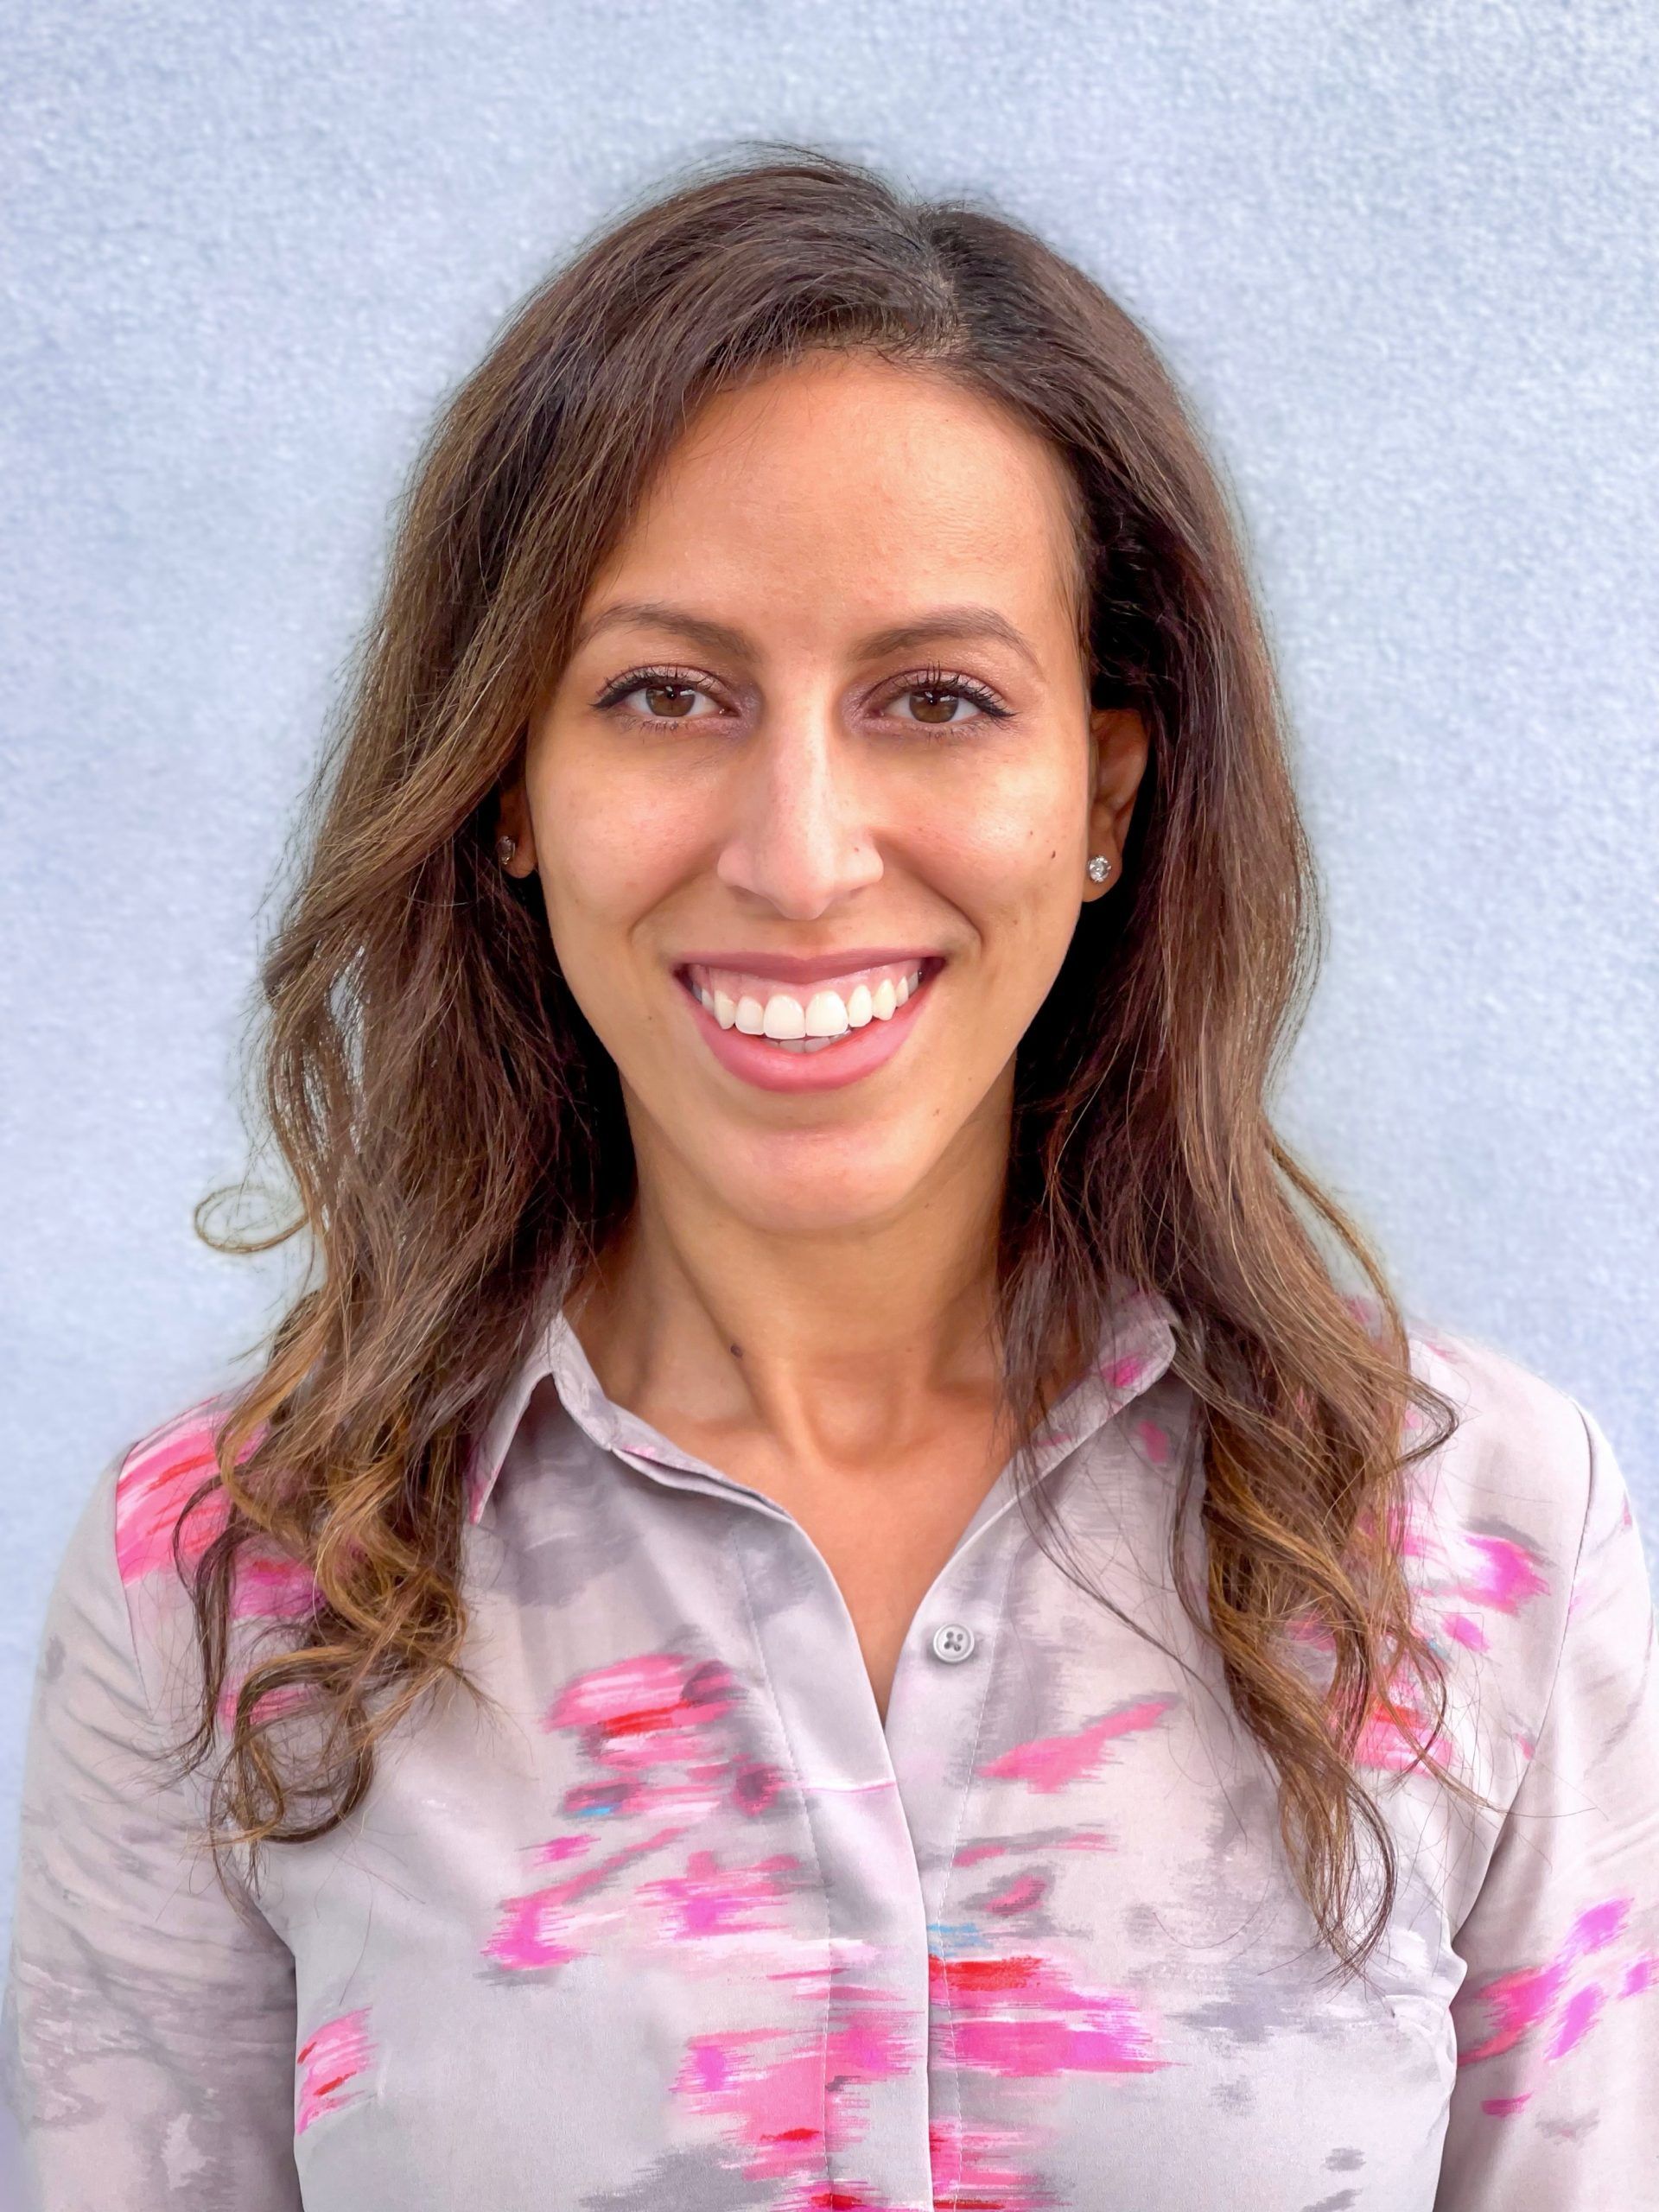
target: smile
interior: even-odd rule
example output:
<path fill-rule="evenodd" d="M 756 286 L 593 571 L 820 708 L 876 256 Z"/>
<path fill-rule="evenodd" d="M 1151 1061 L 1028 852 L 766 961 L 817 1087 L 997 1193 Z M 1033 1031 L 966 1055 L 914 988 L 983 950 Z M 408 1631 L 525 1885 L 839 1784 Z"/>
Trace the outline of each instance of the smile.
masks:
<path fill-rule="evenodd" d="M 687 985 L 723 1029 L 765 1038 L 787 1050 L 806 1052 L 819 1051 L 874 1020 L 887 1022 L 921 987 L 927 963 L 892 963 L 810 984 L 785 987 L 761 976 L 696 964 L 682 972 Z"/>
<path fill-rule="evenodd" d="M 696 1027 L 724 1067 L 763 1089 L 794 1090 L 840 1087 L 883 1065 L 906 1037 L 944 959 L 929 954 L 823 974 L 799 982 L 704 962 L 688 963 L 674 970 L 683 995 L 696 1010 Z"/>

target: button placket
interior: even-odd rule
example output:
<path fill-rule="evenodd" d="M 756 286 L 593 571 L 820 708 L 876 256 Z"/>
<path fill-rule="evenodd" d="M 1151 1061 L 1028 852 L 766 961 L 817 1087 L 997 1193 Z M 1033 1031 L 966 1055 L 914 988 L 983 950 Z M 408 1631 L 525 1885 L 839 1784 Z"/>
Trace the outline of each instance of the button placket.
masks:
<path fill-rule="evenodd" d="M 823 2050 L 830 2053 L 838 2022 L 857 2021 L 866 2006 L 893 2024 L 895 2062 L 849 2091 L 859 2125 L 845 2144 L 830 2129 L 827 2075 L 822 2118 L 827 2192 L 917 2212 L 931 2204 L 928 2050 L 931 1985 L 925 1900 L 901 1796 L 850 1620 L 826 1562 L 793 1519 L 769 1530 L 753 1516 L 734 1519 L 729 1536 L 744 1592 L 745 1611 L 798 1809 L 804 1859 L 822 1895 L 825 1951 Z M 767 1569 L 779 1545 L 798 1548 L 810 1561 L 817 1590 L 768 1579 Z"/>

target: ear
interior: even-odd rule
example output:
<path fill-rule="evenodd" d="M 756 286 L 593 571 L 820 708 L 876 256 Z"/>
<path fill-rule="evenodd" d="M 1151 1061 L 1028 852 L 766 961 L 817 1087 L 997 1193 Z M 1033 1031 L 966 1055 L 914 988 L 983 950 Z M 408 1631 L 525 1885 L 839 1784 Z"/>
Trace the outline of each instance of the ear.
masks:
<path fill-rule="evenodd" d="M 533 832 L 523 774 L 519 771 L 498 792 L 496 836 L 505 834 L 514 840 L 515 850 L 511 860 L 501 863 L 507 874 L 521 879 L 535 872 L 537 865 Z"/>
<path fill-rule="evenodd" d="M 1149 737 L 1140 714 L 1129 708 L 1094 709 L 1090 719 L 1095 752 L 1093 788 L 1090 808 L 1089 855 L 1102 854 L 1113 862 L 1112 872 L 1103 885 L 1087 881 L 1083 895 L 1087 899 L 1103 896 L 1118 883 L 1122 850 L 1149 749 Z"/>

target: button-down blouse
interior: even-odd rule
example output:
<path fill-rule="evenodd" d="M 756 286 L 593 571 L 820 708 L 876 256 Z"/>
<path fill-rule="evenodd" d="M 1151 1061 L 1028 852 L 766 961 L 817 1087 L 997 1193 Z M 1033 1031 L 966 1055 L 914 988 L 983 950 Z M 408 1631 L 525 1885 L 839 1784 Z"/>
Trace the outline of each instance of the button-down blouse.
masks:
<path fill-rule="evenodd" d="M 1075 1567 L 1129 1618 L 1089 1596 L 1037 1543 L 1003 1470 L 929 1590 L 904 1641 L 882 1722 L 847 1608 L 823 1558 L 791 1515 L 607 1399 L 567 1320 L 556 1319 L 501 1404 L 470 1470 L 465 1661 L 489 1706 L 453 1688 L 394 1732 L 365 1801 L 324 1838 L 270 1849 L 257 1900 L 227 1898 L 196 1843 L 204 1781 L 163 1788 L 134 1753 L 181 1732 L 194 1656 L 188 1599 L 167 1557 L 174 1516 L 210 1464 L 211 1401 L 124 1452 L 92 1490 L 52 1594 L 33 1704 L 5 2045 L 34 2206 L 53 2212 L 1635 2212 L 1659 2205 L 1659 1715 L 1652 1597 L 1625 1487 L 1599 1427 L 1573 1400 L 1487 1347 L 1413 1326 L 1413 1363 L 1460 1408 L 1456 1435 L 1412 1469 L 1403 1545 L 1424 1627 L 1448 1666 L 1452 1694 L 1438 1748 L 1493 1804 L 1466 1808 L 1419 1765 L 1381 1703 L 1359 1751 L 1400 1855 L 1388 1937 L 1360 1982 L 1341 1977 L 1293 1885 L 1272 1775 L 1173 1592 L 1167 1547 L 1191 1399 L 1173 1372 L 1169 1307 L 1138 1296 L 1042 1434 L 1036 1464 Z M 245 1576 L 238 1635 L 294 1618 L 307 1595 L 277 1563 Z"/>

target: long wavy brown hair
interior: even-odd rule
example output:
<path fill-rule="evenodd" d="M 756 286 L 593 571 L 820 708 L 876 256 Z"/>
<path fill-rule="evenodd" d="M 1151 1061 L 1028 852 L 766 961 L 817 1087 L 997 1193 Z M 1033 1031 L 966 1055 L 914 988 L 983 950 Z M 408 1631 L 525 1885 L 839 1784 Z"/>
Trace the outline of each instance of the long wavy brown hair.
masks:
<path fill-rule="evenodd" d="M 1125 1284 L 1161 1293 L 1177 1315 L 1175 1370 L 1195 1395 L 1171 1558 L 1184 1608 L 1217 1649 L 1234 1707 L 1278 1777 L 1281 1835 L 1316 1926 L 1345 1971 L 1358 1971 L 1385 1931 L 1396 1886 L 1391 1835 L 1356 1765 L 1361 1732 L 1382 1713 L 1453 1789 L 1475 1796 L 1430 1750 L 1447 1700 L 1440 1657 L 1415 1627 L 1399 1545 L 1406 1468 L 1452 1433 L 1455 1408 L 1412 1372 L 1406 1324 L 1366 1239 L 1274 1134 L 1268 1100 L 1318 965 L 1318 887 L 1288 771 L 1280 692 L 1229 500 L 1177 387 L 1144 333 L 1096 283 L 1023 227 L 966 199 L 913 200 L 864 165 L 772 141 L 686 173 L 627 211 L 526 297 L 441 411 L 400 503 L 379 607 L 359 647 L 311 793 L 292 883 L 265 957 L 252 1072 L 258 1154 L 274 1147 L 288 1196 L 264 1233 L 208 1226 L 221 1190 L 197 1208 L 198 1230 L 217 1249 L 251 1253 L 304 1233 L 309 1272 L 249 1380 L 219 1402 L 216 1469 L 185 1510 L 215 1501 L 223 1527 L 187 1564 L 203 1670 L 199 1726 L 176 1753 L 185 1771 L 212 1760 L 207 1825 L 215 1855 L 308 1839 L 327 1834 L 369 1789 L 378 1742 L 446 1678 L 467 1685 L 461 1564 L 468 1458 L 512 1371 L 629 1213 L 635 1168 L 617 1075 L 559 973 L 537 879 L 509 880 L 493 855 L 496 799 L 563 665 L 587 590 L 692 414 L 712 394 L 823 347 L 867 349 L 988 395 L 1052 442 L 1076 492 L 1083 634 L 1094 703 L 1138 709 L 1152 741 L 1116 896 L 1084 905 L 1063 969 L 1021 1044 L 996 1285 L 1002 1381 L 1023 1469 L 1077 1346 L 1098 1341 Z M 245 1547 L 284 1552 L 310 1570 L 315 1605 L 232 1680 L 237 1561 Z M 1352 1922 L 1370 1837 L 1382 1878 L 1370 1917 Z M 1205 1586 L 1191 1587 L 1182 1536 L 1197 1499 Z M 298 1704 L 320 1722 L 300 1757 L 282 1720 Z M 1020 1481 L 1021 1506 L 1046 1544 L 1058 1534 Z"/>

